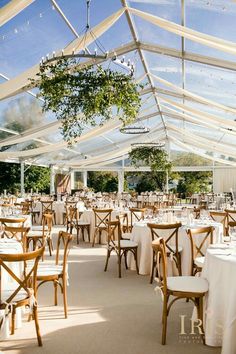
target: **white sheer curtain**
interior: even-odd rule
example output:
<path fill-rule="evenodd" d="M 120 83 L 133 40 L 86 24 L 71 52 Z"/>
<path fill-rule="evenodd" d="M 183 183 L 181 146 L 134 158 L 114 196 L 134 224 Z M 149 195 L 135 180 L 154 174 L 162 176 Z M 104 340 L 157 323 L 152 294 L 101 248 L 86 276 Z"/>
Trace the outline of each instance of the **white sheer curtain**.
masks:
<path fill-rule="evenodd" d="M 213 188 L 215 193 L 227 192 L 231 192 L 231 187 L 234 192 L 236 189 L 236 168 L 230 168 L 224 167 L 223 169 L 217 168 L 214 169 L 213 178 Z"/>

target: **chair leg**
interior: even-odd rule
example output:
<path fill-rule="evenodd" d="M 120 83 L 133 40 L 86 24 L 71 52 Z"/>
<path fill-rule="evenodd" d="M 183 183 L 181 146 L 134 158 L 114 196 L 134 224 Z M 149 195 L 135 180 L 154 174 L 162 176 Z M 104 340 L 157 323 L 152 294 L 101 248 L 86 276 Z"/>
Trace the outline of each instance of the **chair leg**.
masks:
<path fill-rule="evenodd" d="M 92 247 L 94 247 L 96 239 L 96 237 L 98 229 L 95 229 L 93 237 Z"/>
<path fill-rule="evenodd" d="M 154 283 L 153 282 L 154 273 L 155 263 L 155 255 L 153 251 L 152 260 L 152 266 L 150 280 L 150 284 Z"/>
<path fill-rule="evenodd" d="M 47 242 L 50 256 L 52 256 L 52 242 L 50 238 L 47 238 Z"/>
<path fill-rule="evenodd" d="M 64 310 L 65 318 L 67 318 L 68 317 L 67 312 L 67 282 L 65 278 L 63 278 L 63 296 Z"/>
<path fill-rule="evenodd" d="M 89 244 L 90 242 L 90 226 L 87 227 L 88 238 Z"/>
<path fill-rule="evenodd" d="M 33 313 L 35 324 L 36 332 L 38 341 L 38 345 L 41 346 L 42 346 L 42 339 L 41 337 L 39 325 L 38 318 L 37 306 L 33 306 Z"/>
<path fill-rule="evenodd" d="M 118 266 L 119 274 L 119 278 L 121 278 L 121 254 L 118 254 Z"/>
<path fill-rule="evenodd" d="M 84 229 L 83 225 L 81 229 L 82 235 L 82 239 L 84 242 Z"/>
<path fill-rule="evenodd" d="M 127 256 L 127 251 L 124 252 L 125 265 L 126 269 L 128 269 Z"/>
<path fill-rule="evenodd" d="M 166 344 L 166 340 L 167 324 L 167 299 L 165 295 L 164 297 L 163 307 L 162 322 L 162 345 L 165 345 Z"/>
<path fill-rule="evenodd" d="M 137 274 L 139 274 L 138 258 L 137 255 L 137 249 L 135 249 L 135 253 L 134 254 L 136 266 Z"/>
<path fill-rule="evenodd" d="M 12 336 L 15 332 L 15 321 L 16 309 L 14 305 L 13 308 L 12 312 L 11 327 L 11 334 Z"/>
<path fill-rule="evenodd" d="M 80 229 L 77 225 L 76 230 L 77 240 L 77 244 L 79 244 L 79 231 Z"/>
<path fill-rule="evenodd" d="M 56 307 L 58 303 L 57 294 L 57 289 L 58 285 L 56 281 L 54 281 L 54 304 Z"/>
<path fill-rule="evenodd" d="M 106 273 L 107 269 L 109 260 L 111 251 L 108 249 L 107 252 L 107 256 L 104 270 Z"/>

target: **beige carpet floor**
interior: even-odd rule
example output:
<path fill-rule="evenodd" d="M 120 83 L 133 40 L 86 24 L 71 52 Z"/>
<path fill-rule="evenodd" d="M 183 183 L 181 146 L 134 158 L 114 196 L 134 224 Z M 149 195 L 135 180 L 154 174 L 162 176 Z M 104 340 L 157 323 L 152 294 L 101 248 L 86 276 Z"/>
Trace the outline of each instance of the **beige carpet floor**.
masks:
<path fill-rule="evenodd" d="M 192 310 L 192 304 L 184 301 L 177 302 L 173 307 L 168 320 L 167 346 L 161 346 L 161 297 L 154 292 L 155 285 L 149 285 L 149 277 L 138 275 L 132 271 L 123 269 L 121 280 L 117 275 L 117 261 L 115 256 L 111 257 L 108 270 L 105 274 L 104 269 L 106 249 L 102 247 L 91 248 L 91 244 L 81 243 L 78 247 L 74 240 L 69 259 L 69 285 L 68 292 L 69 318 L 64 320 L 61 294 L 59 293 L 60 302 L 58 307 L 53 306 L 53 284 L 46 284 L 39 290 L 39 313 L 40 325 L 43 342 L 43 348 L 38 347 L 35 334 L 34 321 L 27 322 L 25 317 L 22 328 L 17 329 L 15 334 L 7 340 L 0 343 L 1 349 L 3 353 L 37 354 L 41 353 L 50 354 L 71 354 L 75 353 L 82 354 L 168 354 L 177 353 L 195 354 L 210 353 L 219 354 L 221 349 L 208 347 L 199 342 L 199 336 L 180 336 L 180 315 L 186 315 L 186 333 L 190 332 L 190 321 Z"/>

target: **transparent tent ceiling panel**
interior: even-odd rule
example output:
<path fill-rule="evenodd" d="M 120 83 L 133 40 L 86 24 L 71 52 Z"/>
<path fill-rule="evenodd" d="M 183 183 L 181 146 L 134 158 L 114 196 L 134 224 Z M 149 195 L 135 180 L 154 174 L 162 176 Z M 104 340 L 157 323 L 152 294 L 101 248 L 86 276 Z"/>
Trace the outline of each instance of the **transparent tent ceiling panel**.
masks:
<path fill-rule="evenodd" d="M 181 117 L 183 110 L 161 101 L 161 97 L 169 99 L 175 104 L 184 104 L 189 108 L 193 108 L 202 112 L 202 119 L 204 123 L 204 113 L 208 113 L 229 121 L 234 121 L 235 117 L 234 113 L 227 113 L 213 106 L 204 104 L 191 99 L 187 99 L 180 93 L 160 82 L 153 77 L 144 77 L 147 70 L 152 74 L 170 82 L 178 87 L 183 88 L 198 95 L 230 107 L 235 107 L 235 97 L 236 77 L 235 70 L 229 70 L 195 62 L 181 59 L 162 54 L 153 53 L 143 49 L 144 64 L 137 50 L 132 50 L 124 56 L 135 62 L 136 68 L 135 78 L 139 79 L 143 77 L 142 83 L 147 83 L 144 89 L 151 89 L 149 78 L 155 87 L 158 101 L 154 98 L 152 91 L 142 96 L 142 104 L 140 115 L 157 114 L 141 123 L 148 125 L 153 129 L 164 121 L 180 130 L 185 130 L 209 140 L 209 148 L 212 140 L 216 140 L 223 144 L 228 143 L 232 145 L 232 151 L 235 152 L 236 148 L 234 137 L 226 132 L 221 132 L 216 129 L 208 129 L 204 124 L 189 122 Z M 5 79 L 0 76 L 0 84 L 13 77 L 39 62 L 42 56 L 64 47 L 76 37 L 49 0 L 34 2 L 0 28 L 0 61 L 1 65 L 0 74 L 5 75 Z M 185 22 L 188 27 L 226 40 L 235 41 L 236 2 L 228 1 L 185 0 Z M 118 128 L 104 133 L 103 136 L 96 136 L 69 149 L 65 145 L 57 151 L 53 151 L 37 156 L 36 161 L 34 156 L 27 158 L 46 165 L 54 162 L 62 165 L 70 160 L 72 164 L 84 160 L 84 155 L 98 156 L 105 153 L 116 151 L 121 147 L 129 144 L 130 137 L 120 133 Z M 23 130 L 25 130 L 55 121 L 55 116 L 49 113 L 45 114 L 41 113 L 42 102 L 27 93 L 23 93 L 0 102 L 0 121 L 3 128 L 14 121 L 24 122 Z M 160 28 L 135 15 L 130 15 L 134 25 L 134 30 L 139 41 L 178 50 L 181 54 L 182 46 L 181 37 Z M 182 23 L 181 0 L 133 0 L 127 2 L 128 6 L 147 12 L 178 24 Z M 109 50 L 132 43 L 134 39 L 124 13 L 118 21 L 98 38 L 105 50 Z M 58 4 L 79 35 L 83 34 L 86 23 L 85 9 L 85 1 L 73 0 L 69 2 L 65 0 L 57 0 Z M 92 0 L 91 19 L 91 26 L 97 25 L 107 17 L 122 8 L 122 4 L 120 0 L 109 1 L 105 0 L 102 7 L 100 0 Z M 185 44 L 185 51 L 235 62 L 235 56 L 210 48 L 186 39 Z M 10 147 L 8 151 L 16 151 L 21 150 L 32 144 L 39 146 L 44 146 L 48 143 L 62 143 L 62 136 L 58 130 L 54 133 L 43 133 L 37 138 L 43 142 L 30 139 Z M 171 149 L 179 151 L 191 151 L 170 141 Z M 110 61 L 102 66 L 124 71 Z M 164 128 L 155 134 L 150 134 L 150 139 L 161 134 L 165 136 Z M 160 109 L 167 113 L 160 116 L 156 102 L 160 103 Z M 98 43 L 91 43 L 88 47 L 92 52 Z M 120 166 L 121 162 L 111 162 L 111 166 Z M 200 154 L 208 153 L 203 148 L 199 149 Z M 86 127 L 84 133 L 90 131 L 92 127 Z M 32 94 L 37 94 L 38 89 L 32 89 Z M 196 118 L 192 113 L 184 112 L 191 117 Z M 219 157 L 220 153 L 214 152 L 215 156 Z M 16 124 L 14 131 L 18 132 Z M 34 44 L 37 37 L 37 46 Z M 177 117 L 173 117 L 176 111 Z M 166 132 L 172 134 L 171 130 Z"/>

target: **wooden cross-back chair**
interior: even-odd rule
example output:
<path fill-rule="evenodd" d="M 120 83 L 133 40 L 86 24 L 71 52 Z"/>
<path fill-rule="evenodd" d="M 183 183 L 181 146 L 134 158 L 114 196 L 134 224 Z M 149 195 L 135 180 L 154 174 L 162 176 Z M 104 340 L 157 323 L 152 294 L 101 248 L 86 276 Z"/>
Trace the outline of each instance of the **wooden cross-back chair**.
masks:
<path fill-rule="evenodd" d="M 112 221 L 111 220 L 111 214 L 113 210 L 114 209 L 95 209 L 97 208 L 93 209 L 95 220 L 95 228 L 93 238 L 92 246 L 93 248 L 96 240 L 97 233 L 99 237 L 99 244 L 101 244 L 101 239 L 102 233 L 104 230 L 107 234 L 108 232 L 108 222 Z"/>
<path fill-rule="evenodd" d="M 155 224 L 149 223 L 146 225 L 150 228 L 151 232 L 152 241 L 153 241 L 158 238 L 164 238 L 165 240 L 166 250 L 167 256 L 172 258 L 175 263 L 178 270 L 179 275 L 182 275 L 181 260 L 181 256 L 182 248 L 179 244 L 178 239 L 178 233 L 179 229 L 182 225 L 181 223 L 167 224 Z M 156 268 L 157 262 L 157 260 L 155 256 L 155 252 L 153 250 L 152 257 L 152 266 L 150 279 L 150 283 L 154 282 L 153 281 L 154 276 L 154 272 Z M 160 234 L 162 233 L 163 235 Z"/>
<path fill-rule="evenodd" d="M 123 255 L 124 257 L 126 269 L 128 269 L 127 260 L 127 253 L 130 252 L 134 255 L 134 257 L 136 264 L 137 274 L 139 274 L 138 264 L 137 259 L 137 252 L 138 244 L 135 242 L 125 239 L 122 238 L 122 234 L 120 220 L 115 220 L 117 221 L 112 221 L 108 222 L 108 234 L 107 255 L 106 262 L 105 266 L 104 271 L 107 271 L 108 264 L 111 252 L 113 251 L 117 254 L 118 260 L 118 270 L 119 278 L 121 278 L 121 262 Z"/>
<path fill-rule="evenodd" d="M 36 281 L 37 269 L 39 261 L 43 254 L 44 248 L 41 248 L 37 250 L 32 252 L 19 254 L 4 254 L 0 253 L 0 272 L 6 271 L 11 279 L 16 283 L 16 287 L 13 289 L 4 289 L 0 293 L 0 309 L 5 311 L 5 313 L 11 313 L 12 318 L 11 323 L 11 333 L 14 334 L 15 328 L 15 322 L 16 308 L 24 306 L 29 306 L 32 312 L 35 323 L 36 332 L 39 346 L 42 346 L 42 341 L 40 333 L 38 318 L 37 308 L 36 293 Z M 14 263 L 17 264 L 24 264 L 24 269 L 20 277 L 14 270 L 15 267 L 10 265 Z"/>
<path fill-rule="evenodd" d="M 21 243 L 24 251 L 25 252 L 27 248 L 26 246 L 27 244 L 27 234 L 29 233 L 30 229 L 30 227 L 19 227 L 5 226 L 2 236 L 10 239 L 14 239 Z"/>
<path fill-rule="evenodd" d="M 65 212 L 63 212 L 63 223 L 66 227 L 67 226 L 68 218 L 70 214 L 70 212 L 69 208 L 71 207 L 76 208 L 77 206 L 77 201 L 71 201 L 69 200 L 65 202 Z"/>
<path fill-rule="evenodd" d="M 129 208 L 130 212 L 130 216 L 131 220 L 129 227 L 130 225 L 130 231 L 131 233 L 134 223 L 134 222 L 138 222 L 144 219 L 146 208 Z"/>
<path fill-rule="evenodd" d="M 143 194 L 142 197 L 142 208 L 144 208 L 149 205 L 150 205 L 149 199 L 149 195 L 147 194 Z"/>
<path fill-rule="evenodd" d="M 83 241 L 85 241 L 85 231 L 87 231 L 88 239 L 89 243 L 90 241 L 90 222 L 87 222 L 79 219 L 81 218 L 82 212 L 78 212 L 78 211 L 77 207 L 74 207 L 70 206 L 67 211 L 67 232 L 70 231 L 68 232 L 72 233 L 74 228 L 76 229 L 77 240 L 77 244 L 79 244 L 79 232 L 81 231 Z"/>
<path fill-rule="evenodd" d="M 39 201 L 41 202 L 42 212 L 42 217 L 41 224 L 43 221 L 43 215 L 46 214 L 52 214 L 53 216 L 54 223 L 56 223 L 55 216 L 55 211 L 53 209 L 53 201 L 51 200 L 47 200 L 49 201 Z"/>
<path fill-rule="evenodd" d="M 59 231 L 57 242 L 57 247 L 56 251 L 55 264 L 43 262 L 40 262 L 37 272 L 37 280 L 38 284 L 37 287 L 37 291 L 40 286 L 47 282 L 53 282 L 54 288 L 54 305 L 56 306 L 58 302 L 57 295 L 57 290 L 59 285 L 63 295 L 64 313 L 66 319 L 67 317 L 67 294 L 68 272 L 68 267 L 67 262 L 70 249 L 70 245 L 73 238 L 73 235 L 69 233 L 63 231 Z"/>
<path fill-rule="evenodd" d="M 210 226 L 208 227 L 202 227 L 194 229 L 189 229 L 187 230 L 187 234 L 190 240 L 191 250 L 191 275 L 196 275 L 197 272 L 201 272 L 204 263 L 206 250 L 209 245 L 213 243 L 213 235 L 214 227 Z"/>
<path fill-rule="evenodd" d="M 226 236 L 227 232 L 227 214 L 226 212 L 216 211 L 210 211 L 210 217 L 215 221 L 222 224 L 223 226 L 223 235 Z"/>
<path fill-rule="evenodd" d="M 192 301 L 196 307 L 198 316 L 197 318 L 201 320 L 201 329 L 203 334 L 203 299 L 205 295 L 208 291 L 208 283 L 206 279 L 200 277 L 186 276 L 168 277 L 167 262 L 167 254 L 166 252 L 167 248 L 165 242 L 163 238 L 157 238 L 152 243 L 152 247 L 155 254 L 157 260 L 158 274 L 158 287 L 157 287 L 163 296 L 162 323 L 162 345 L 166 345 L 167 324 L 167 320 L 171 307 L 177 300 L 182 299 L 187 299 Z M 204 343 L 204 334 L 202 339 Z M 172 300 L 169 302 L 170 298 Z"/>
<path fill-rule="evenodd" d="M 227 236 L 228 234 L 228 226 L 229 222 L 236 222 L 236 210 L 226 209 L 225 210 L 225 211 L 227 215 L 226 217 L 227 221 Z"/>
<path fill-rule="evenodd" d="M 26 236 L 26 249 L 29 250 L 31 244 L 32 244 L 32 248 L 34 251 L 37 247 L 41 247 L 46 245 L 47 243 L 48 247 L 50 256 L 52 255 L 53 248 L 52 237 L 51 232 L 52 234 L 52 223 L 53 215 L 49 213 L 49 214 L 44 213 L 46 214 L 43 214 L 43 220 L 42 225 L 32 227 L 32 230 L 29 231 Z"/>

